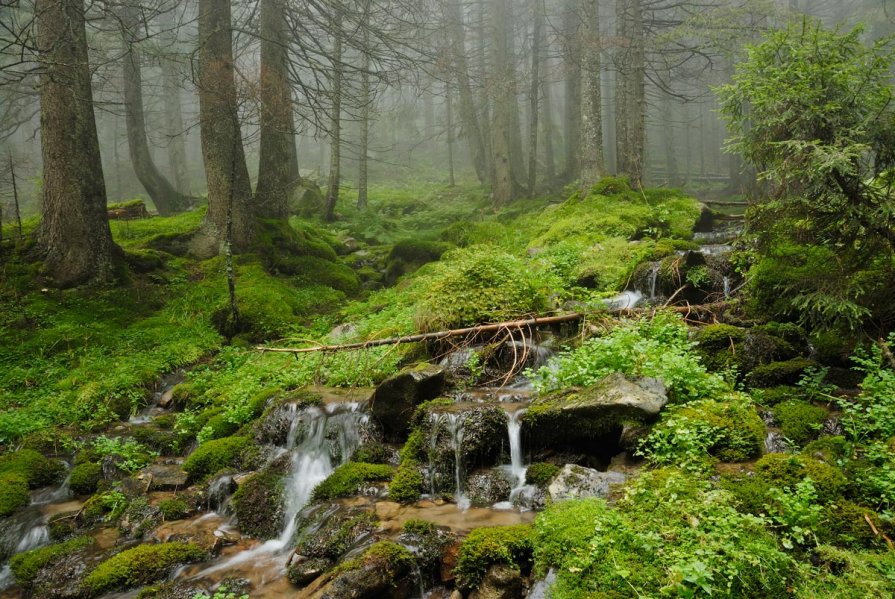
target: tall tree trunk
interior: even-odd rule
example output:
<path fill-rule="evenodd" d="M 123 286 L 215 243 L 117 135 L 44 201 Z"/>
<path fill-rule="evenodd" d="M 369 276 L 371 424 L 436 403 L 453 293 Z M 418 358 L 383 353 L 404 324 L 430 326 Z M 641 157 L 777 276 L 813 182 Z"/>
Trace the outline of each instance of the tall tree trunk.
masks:
<path fill-rule="evenodd" d="M 188 196 L 192 194 L 189 173 L 185 140 L 186 134 L 183 119 L 179 68 L 174 60 L 162 57 L 161 63 L 164 91 L 164 105 L 169 152 L 168 150 L 169 171 L 174 180 L 176 190 Z M 167 31 L 164 42 L 172 46 L 177 46 L 177 37 L 175 33 L 175 25 L 172 11 L 164 11 L 162 25 Z"/>
<path fill-rule="evenodd" d="M 371 107 L 370 78 L 369 80 L 370 59 L 368 51 L 369 43 L 369 28 L 364 27 L 363 33 L 364 47 L 362 54 L 362 62 L 360 100 L 361 104 L 360 127 L 358 178 L 358 189 L 357 208 L 364 209 L 368 206 L 368 176 L 369 126 Z"/>
<path fill-rule="evenodd" d="M 93 106 L 83 0 L 36 0 L 35 7 L 37 26 L 37 43 L 41 70 L 40 101 L 41 136 L 43 167 L 43 193 L 38 241 L 44 260 L 44 269 L 57 285 L 65 287 L 93 281 L 107 282 L 112 280 L 115 247 L 109 226 L 106 207 L 106 195 Z"/>
<path fill-rule="evenodd" d="M 553 103 L 553 90 L 550 82 L 546 32 L 543 26 L 541 45 L 543 65 L 540 70 L 541 78 L 540 84 L 543 106 L 540 122 L 542 123 L 543 133 L 545 169 L 545 176 L 548 188 L 552 188 L 556 180 L 556 171 L 554 150 L 555 132 L 552 107 Z"/>
<path fill-rule="evenodd" d="M 484 152 L 484 162 L 489 184 L 493 182 L 493 166 L 491 162 L 492 153 L 491 142 L 492 137 L 491 126 L 491 109 L 490 74 L 488 64 L 488 46 L 490 37 L 487 31 L 488 27 L 488 12 L 486 8 L 486 0 L 479 0 L 476 5 L 477 13 L 477 44 L 479 96 L 478 116 L 481 127 L 481 134 Z M 459 4 L 463 0 L 455 0 Z"/>
<path fill-rule="evenodd" d="M 123 74 L 124 102 L 129 154 L 137 178 L 148 194 L 160 215 L 169 215 L 183 210 L 189 205 L 189 199 L 174 188 L 156 167 L 148 143 L 142 93 L 142 76 L 141 53 L 136 41 L 139 37 L 140 16 L 136 5 L 125 5 L 122 9 L 121 21 L 122 27 L 122 36 L 126 52 L 123 58 Z"/>
<path fill-rule="evenodd" d="M 465 34 L 461 8 L 459 2 L 446 2 L 444 6 L 447 25 L 451 33 L 451 49 L 460 100 L 460 117 L 464 134 L 467 140 L 472 161 L 477 177 L 481 183 L 486 183 L 490 179 L 485 159 L 485 149 L 482 134 L 478 120 L 470 82 L 465 43 Z"/>
<path fill-rule="evenodd" d="M 341 15 L 339 9 L 335 8 L 333 33 L 334 37 L 334 44 L 332 54 L 333 68 L 331 86 L 330 163 L 330 170 L 328 190 L 325 204 L 324 217 L 326 221 L 333 221 L 335 217 L 335 208 L 339 197 L 341 150 L 341 118 L 342 84 L 343 67 L 342 62 Z"/>
<path fill-rule="evenodd" d="M 583 35 L 583 68 L 586 83 L 584 87 L 583 131 L 580 155 L 581 165 L 581 188 L 589 188 L 605 175 L 605 162 L 603 148 L 602 87 L 602 42 L 600 34 L 599 0 L 586 0 L 582 7 L 585 19 Z"/>
<path fill-rule="evenodd" d="M 449 82 L 445 84 L 446 106 L 446 119 L 448 160 L 449 176 L 449 184 L 451 187 L 455 186 L 455 179 L 454 156 L 453 150 L 454 138 L 453 108 L 452 91 Z"/>
<path fill-rule="evenodd" d="M 629 26 L 627 14 L 627 6 L 628 0 L 617 0 L 615 14 L 616 36 L 617 44 L 615 59 L 615 140 L 616 170 L 617 174 L 627 174 L 629 170 L 628 159 L 629 133 L 628 129 L 629 125 L 628 114 L 630 108 L 629 85 L 631 59 L 630 54 L 630 45 L 628 37 Z"/>
<path fill-rule="evenodd" d="M 539 96 L 541 51 L 542 32 L 544 19 L 543 12 L 543 0 L 533 0 L 532 4 L 533 16 L 533 24 L 531 56 L 530 89 L 529 93 L 530 109 L 529 132 L 529 156 L 527 189 L 529 197 L 534 197 L 536 184 L 538 147 L 539 107 Z"/>
<path fill-rule="evenodd" d="M 565 79 L 565 102 L 564 119 L 565 165 L 562 179 L 567 182 L 575 180 L 579 176 L 580 168 L 578 153 L 580 148 L 582 88 L 581 81 L 581 52 L 579 35 L 580 19 L 578 12 L 578 0 L 564 0 L 562 23 L 564 75 Z"/>
<path fill-rule="evenodd" d="M 628 112 L 629 122 L 628 126 L 629 154 L 627 161 L 628 166 L 628 174 L 634 186 L 641 186 L 644 172 L 645 157 L 646 115 L 645 82 L 646 71 L 645 60 L 645 44 L 642 5 L 643 0 L 633 0 L 630 4 L 630 26 L 629 31 L 631 43 L 631 56 L 630 91 L 631 107 Z"/>
<path fill-rule="evenodd" d="M 493 25 L 502 29 L 500 37 L 505 40 L 504 56 L 506 56 L 505 71 L 505 83 L 503 87 L 503 100 L 509 107 L 509 144 L 512 179 L 515 187 L 521 191 L 520 181 L 526 181 L 524 154 L 522 146 L 522 127 L 520 117 L 521 111 L 519 105 L 517 89 L 518 85 L 516 69 L 515 38 L 515 25 L 514 0 L 505 0 L 502 10 L 504 19 L 500 22 Z"/>
<path fill-rule="evenodd" d="M 206 228 L 220 246 L 226 242 L 228 223 L 228 206 L 232 199 L 232 245 L 237 250 L 246 248 L 254 236 L 254 224 L 251 206 L 251 189 L 238 118 L 237 95 L 234 76 L 231 12 L 229 0 L 199 0 L 198 26 L 199 30 L 199 63 L 198 82 L 201 142 L 208 189 L 208 211 L 206 217 Z"/>
<path fill-rule="evenodd" d="M 661 115 L 663 131 L 663 153 L 665 154 L 666 166 L 666 181 L 668 185 L 675 186 L 680 183 L 679 179 L 677 155 L 674 140 L 674 123 L 675 115 L 673 99 L 669 93 L 664 92 L 660 92 L 662 96 L 661 105 Z M 671 87 L 672 81 L 672 74 L 669 70 L 666 74 L 667 78 L 667 84 Z"/>
<path fill-rule="evenodd" d="M 289 195 L 294 184 L 293 161 L 295 157 L 295 137 L 293 126 L 291 89 L 288 78 L 287 38 L 285 34 L 285 9 L 284 0 L 260 0 L 261 40 L 260 65 L 260 145 L 258 179 L 256 194 L 256 210 L 259 216 L 281 219 L 287 218 L 289 214 Z"/>
<path fill-rule="evenodd" d="M 492 160 L 494 175 L 492 187 L 493 206 L 500 207 L 512 200 L 515 184 L 513 177 L 511 154 L 511 123 L 510 112 L 514 107 L 507 103 L 507 88 L 511 83 L 510 79 L 507 37 L 507 29 L 502 25 L 506 20 L 506 0 L 491 0 L 491 22 L 495 24 L 492 43 L 493 69 L 494 67 L 492 88 L 495 95 L 491 125 L 492 137 Z"/>

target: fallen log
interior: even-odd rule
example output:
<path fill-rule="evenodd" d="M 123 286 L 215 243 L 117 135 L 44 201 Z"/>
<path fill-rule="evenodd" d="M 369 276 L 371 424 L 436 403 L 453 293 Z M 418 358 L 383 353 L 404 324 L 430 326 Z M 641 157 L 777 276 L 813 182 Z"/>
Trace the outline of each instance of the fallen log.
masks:
<path fill-rule="evenodd" d="M 256 350 L 264 352 L 298 354 L 302 353 L 343 351 L 437 340 L 454 337 L 546 326 L 583 320 L 588 315 L 581 313 L 570 313 L 563 315 L 540 317 L 474 326 L 470 327 L 360 342 L 332 345 L 325 345 L 303 348 L 274 348 L 256 345 Z M 678 306 L 661 309 L 678 313 L 711 312 L 732 305 L 732 300 L 709 304 Z M 597 315 L 605 313 L 616 316 L 622 316 L 642 314 L 654 310 L 654 308 L 621 308 L 593 314 Z"/>

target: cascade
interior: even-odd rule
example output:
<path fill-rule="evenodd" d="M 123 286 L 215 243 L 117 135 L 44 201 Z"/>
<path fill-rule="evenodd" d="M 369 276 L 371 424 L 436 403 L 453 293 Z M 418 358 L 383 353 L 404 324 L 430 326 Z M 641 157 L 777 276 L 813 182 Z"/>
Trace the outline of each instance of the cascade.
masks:
<path fill-rule="evenodd" d="M 450 437 L 450 442 L 454 455 L 454 497 L 459 508 L 465 510 L 470 506 L 470 500 L 464 495 L 463 480 L 463 455 L 462 448 L 464 437 L 463 421 L 462 414 L 448 413 L 433 413 L 430 417 L 434 428 L 443 424 Z M 437 435 L 433 434 L 433 443 Z M 431 466 L 430 471 L 434 472 Z"/>
<path fill-rule="evenodd" d="M 729 298 L 730 294 L 730 279 L 728 276 L 724 276 L 723 279 L 723 291 L 724 297 L 725 299 Z"/>
<path fill-rule="evenodd" d="M 655 262 L 651 264 L 651 269 L 649 279 L 650 294 L 649 299 L 652 301 L 656 299 L 656 289 L 658 276 L 661 264 L 660 262 Z"/>

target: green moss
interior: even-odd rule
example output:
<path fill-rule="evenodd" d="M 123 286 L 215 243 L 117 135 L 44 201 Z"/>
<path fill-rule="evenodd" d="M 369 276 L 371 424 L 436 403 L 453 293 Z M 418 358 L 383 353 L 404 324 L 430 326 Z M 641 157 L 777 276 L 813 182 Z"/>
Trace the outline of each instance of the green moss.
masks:
<path fill-rule="evenodd" d="M 782 402 L 801 398 L 805 393 L 798 387 L 786 385 L 781 386 L 772 387 L 761 389 L 754 389 L 751 394 L 760 405 L 770 407 Z"/>
<path fill-rule="evenodd" d="M 594 524 L 607 508 L 603 501 L 595 499 L 587 499 L 559 502 L 551 505 L 538 516 L 534 525 L 532 538 L 534 549 L 533 554 L 536 574 L 543 577 L 550 568 L 563 562 L 569 552 L 587 546 L 589 541 L 594 534 Z"/>
<path fill-rule="evenodd" d="M 402 448 L 400 452 L 400 458 L 402 462 L 406 460 L 423 460 L 426 458 L 425 439 L 425 431 L 420 428 L 414 428 L 409 434 L 407 440 Z M 426 406 L 429 402 L 426 402 L 420 406 Z"/>
<path fill-rule="evenodd" d="M 284 484 L 282 471 L 276 468 L 268 468 L 263 471 L 253 475 L 241 484 L 232 497 L 232 503 L 241 531 L 245 534 L 259 538 L 268 539 L 276 537 L 282 529 L 283 525 Z"/>
<path fill-rule="evenodd" d="M 27 588 L 33 582 L 39 571 L 59 558 L 69 555 L 93 544 L 95 540 L 89 536 L 82 536 L 63 542 L 17 554 L 10 559 L 9 566 L 16 578 L 16 583 Z"/>
<path fill-rule="evenodd" d="M 384 444 L 374 441 L 369 441 L 359 447 L 351 458 L 351 461 L 375 464 L 383 464 L 388 462 L 389 456 L 389 452 Z"/>
<path fill-rule="evenodd" d="M 216 414 L 210 418 L 199 433 L 200 439 L 203 441 L 213 440 L 231 436 L 239 430 L 240 425 L 229 420 L 228 415 L 221 413 L 221 409 L 215 409 Z"/>
<path fill-rule="evenodd" d="M 394 470 L 391 466 L 380 464 L 371 464 L 356 462 L 349 462 L 340 466 L 325 480 L 314 489 L 312 496 L 314 500 L 324 500 L 350 496 L 358 492 L 364 483 L 386 481 L 392 477 Z"/>
<path fill-rule="evenodd" d="M 794 586 L 796 599 L 816 599 L 820 597 L 829 597 L 839 599 L 863 599 L 892 596 L 893 592 L 893 573 L 895 573 L 895 552 L 851 551 L 826 545 L 816 547 L 811 562 L 802 564 L 799 578 Z"/>
<path fill-rule="evenodd" d="M 57 460 L 49 459 L 35 450 L 29 449 L 24 449 L 0 457 L 0 474 L 13 473 L 21 474 L 27 482 L 30 488 L 37 488 L 49 485 L 58 481 L 65 467 Z"/>
<path fill-rule="evenodd" d="M 402 526 L 402 532 L 404 533 L 423 536 L 430 535 L 438 531 L 438 526 L 432 522 L 419 519 L 408 519 Z"/>
<path fill-rule="evenodd" d="M 193 511 L 188 503 L 183 498 L 174 497 L 160 502 L 158 506 L 165 520 L 170 521 L 183 519 L 190 515 Z"/>
<path fill-rule="evenodd" d="M 443 242 L 429 241 L 418 239 L 408 239 L 400 241 L 393 246 L 386 260 L 386 280 L 391 283 L 395 282 L 402 276 L 414 271 L 423 265 L 440 259 L 443 254 L 452 247 L 448 244 Z"/>
<path fill-rule="evenodd" d="M 836 500 L 841 497 L 846 487 L 847 482 L 845 477 L 836 467 L 816 459 L 804 455 L 768 454 L 756 462 L 755 467 L 756 474 L 764 481 L 776 487 L 794 489 L 796 484 L 807 478 L 811 479 L 816 488 L 819 502 L 825 503 Z"/>
<path fill-rule="evenodd" d="M 0 517 L 7 517 L 21 507 L 29 504 L 29 492 L 27 480 L 21 473 L 15 472 L 0 473 Z"/>
<path fill-rule="evenodd" d="M 239 466 L 243 451 L 251 444 L 251 439 L 244 437 L 227 437 L 205 442 L 188 456 L 183 465 L 183 469 L 189 474 L 190 479 L 195 481 L 214 474 L 226 468 Z"/>
<path fill-rule="evenodd" d="M 802 453 L 807 456 L 829 463 L 837 463 L 852 456 L 854 449 L 853 445 L 844 437 L 840 436 L 824 436 L 807 444 Z"/>
<path fill-rule="evenodd" d="M 424 484 L 424 480 L 419 467 L 419 463 L 412 459 L 407 459 L 402 461 L 389 485 L 388 494 L 391 500 L 406 504 L 415 502 L 420 498 Z"/>
<path fill-rule="evenodd" d="M 821 408 L 804 401 L 796 400 L 791 400 L 777 404 L 773 409 L 773 413 L 785 437 L 799 446 L 803 445 L 817 436 L 827 415 L 827 411 Z"/>
<path fill-rule="evenodd" d="M 518 525 L 501 527 L 489 527 L 474 529 L 461 544 L 454 572 L 458 588 L 467 591 L 477 588 L 489 567 L 494 564 L 503 563 L 523 569 L 530 565 L 532 557 L 532 529 L 530 525 Z"/>
<path fill-rule="evenodd" d="M 590 193 L 605 196 L 611 196 L 628 193 L 632 191 L 629 179 L 626 177 L 605 177 L 591 187 Z"/>
<path fill-rule="evenodd" d="M 544 462 L 530 464 L 526 471 L 526 484 L 534 485 L 543 488 L 547 487 L 552 480 L 561 469 L 560 467 L 555 464 Z"/>
<path fill-rule="evenodd" d="M 76 495 L 91 495 L 96 491 L 98 483 L 102 478 L 102 468 L 99 463 L 91 462 L 87 462 L 76 465 L 71 471 L 69 483 L 72 490 Z"/>
<path fill-rule="evenodd" d="M 125 589 L 148 584 L 161 580 L 168 576 L 173 569 L 181 565 L 202 560 L 207 557 L 206 551 L 195 545 L 181 542 L 171 542 L 154 545 L 144 544 L 121 552 L 98 565 L 85 579 L 83 585 L 91 593 L 95 595 L 118 589 Z"/>
<path fill-rule="evenodd" d="M 372 567 L 380 568 L 386 572 L 390 578 L 394 579 L 413 568 L 415 562 L 413 554 L 400 544 L 390 541 L 380 541 L 370 546 L 359 558 L 344 562 L 338 566 L 337 572 L 344 572 Z"/>
<path fill-rule="evenodd" d="M 815 361 L 803 358 L 794 358 L 786 361 L 774 362 L 758 366 L 747 375 L 746 380 L 747 384 L 754 388 L 763 388 L 794 384 L 799 381 L 806 370 L 818 367 Z"/>
<path fill-rule="evenodd" d="M 706 449 L 709 454 L 725 462 L 737 462 L 760 456 L 763 450 L 766 429 L 764 423 L 751 405 L 747 403 L 734 401 L 726 402 L 704 401 L 689 404 L 673 414 L 672 418 L 681 418 L 698 425 L 703 425 L 711 429 L 713 438 Z"/>
<path fill-rule="evenodd" d="M 824 511 L 823 524 L 818 531 L 821 542 L 844 547 L 857 548 L 874 548 L 881 549 L 885 548 L 886 544 L 882 537 L 875 534 L 867 521 L 868 517 L 875 528 L 885 533 L 888 529 L 880 519 L 878 514 L 873 510 L 850 501 L 840 499 L 826 507 Z"/>

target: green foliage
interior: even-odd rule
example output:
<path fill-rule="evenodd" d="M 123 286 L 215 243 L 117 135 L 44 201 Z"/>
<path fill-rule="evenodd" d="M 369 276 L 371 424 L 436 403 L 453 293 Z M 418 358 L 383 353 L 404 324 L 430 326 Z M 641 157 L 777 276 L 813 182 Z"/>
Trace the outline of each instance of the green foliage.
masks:
<path fill-rule="evenodd" d="M 673 401 L 681 403 L 690 400 L 714 396 L 730 391 L 729 385 L 719 376 L 707 373 L 691 350 L 694 344 L 688 340 L 687 328 L 679 316 L 672 313 L 658 312 L 654 317 L 623 324 L 613 329 L 607 335 L 586 340 L 579 348 L 560 355 L 536 373 L 535 386 L 541 392 L 575 386 L 591 386 L 614 371 L 633 376 L 657 377 L 664 382 Z"/>
<path fill-rule="evenodd" d="M 158 506 L 165 520 L 170 521 L 177 520 L 185 518 L 193 511 L 188 503 L 183 498 L 173 497 L 160 502 Z"/>
<path fill-rule="evenodd" d="M 790 400 L 777 404 L 772 410 L 775 418 L 779 424 L 781 430 L 786 438 L 797 445 L 802 446 L 816 437 L 827 415 L 826 410 L 803 401 L 797 400 Z"/>
<path fill-rule="evenodd" d="M 22 476 L 30 488 L 38 488 L 57 482 L 65 467 L 57 460 L 49 459 L 35 450 L 29 449 L 23 449 L 15 452 L 0 456 L 0 474 L 18 474 Z"/>
<path fill-rule="evenodd" d="M 67 541 L 28 551 L 14 555 L 9 562 L 10 568 L 15 576 L 16 583 L 26 588 L 33 582 L 39 571 L 59 558 L 69 555 L 93 544 L 95 540 L 90 536 L 83 536 L 71 539 Z"/>
<path fill-rule="evenodd" d="M 237 595 L 237 593 L 229 590 L 229 588 L 225 585 L 223 585 L 210 596 L 204 592 L 200 592 L 193 595 L 192 599 L 249 599 L 249 594 L 241 594 Z"/>
<path fill-rule="evenodd" d="M 797 483 L 794 488 L 772 488 L 770 492 L 771 498 L 776 505 L 769 509 L 772 520 L 781 528 L 781 542 L 785 548 L 791 549 L 795 546 L 807 546 L 810 541 L 817 542 L 814 532 L 821 522 L 823 507 L 817 503 L 818 497 L 814 484 L 809 476 Z"/>
<path fill-rule="evenodd" d="M 94 448 L 101 458 L 109 456 L 116 456 L 121 459 L 115 464 L 120 468 L 129 473 L 133 473 L 149 464 L 159 454 L 149 450 L 138 442 L 132 439 L 110 438 L 103 435 L 94 440 Z"/>
<path fill-rule="evenodd" d="M 707 457 L 712 456 L 726 462 L 741 461 L 761 455 L 764 443 L 765 426 L 751 404 L 742 395 L 731 395 L 730 401 L 699 400 L 667 410 L 638 450 L 653 463 L 661 465 L 676 465 L 689 470 L 698 470 L 705 466 Z"/>
<path fill-rule="evenodd" d="M 544 462 L 530 464 L 526 470 L 525 480 L 526 484 L 534 485 L 542 488 L 546 488 L 552 480 L 559 472 L 561 468 L 555 464 Z"/>
<path fill-rule="evenodd" d="M 438 527 L 434 523 L 424 520 L 414 518 L 406 520 L 402 526 L 402 532 L 409 534 L 423 536 L 430 535 L 438 531 Z"/>
<path fill-rule="evenodd" d="M 512 526 L 478 528 L 471 531 L 461 544 L 454 572 L 458 588 L 467 591 L 477 588 L 489 567 L 494 564 L 501 563 L 522 568 L 531 562 L 532 554 L 531 525 L 516 525 Z"/>
<path fill-rule="evenodd" d="M 388 493 L 391 500 L 406 504 L 412 503 L 418 500 L 421 496 L 424 484 L 424 480 L 417 461 L 412 459 L 404 459 L 400 464 L 389 486 Z"/>
<path fill-rule="evenodd" d="M 89 495 L 94 493 L 100 480 L 102 479 L 102 468 L 100 464 L 95 462 L 84 462 L 73 467 L 71 471 L 69 483 L 72 490 L 76 495 Z"/>
<path fill-rule="evenodd" d="M 247 437 L 225 437 L 225 438 L 209 441 L 201 445 L 187 457 L 182 467 L 189 475 L 191 480 L 198 480 L 215 474 L 221 470 L 232 467 L 238 467 L 244 451 L 251 443 L 251 439 Z"/>
<path fill-rule="evenodd" d="M 206 559 L 206 552 L 198 546 L 180 542 L 170 542 L 155 545 L 145 544 L 120 552 L 97 566 L 84 580 L 83 586 L 94 595 L 118 589 L 124 589 L 147 584 L 163 579 L 177 566 Z"/>
<path fill-rule="evenodd" d="M 756 473 L 761 480 L 772 486 L 793 491 L 806 479 L 810 479 L 818 502 L 823 503 L 834 501 L 841 497 L 846 487 L 846 480 L 844 476 L 836 467 L 811 457 L 800 455 L 778 454 L 768 454 L 756 462 L 755 467 Z"/>
<path fill-rule="evenodd" d="M 549 567 L 557 568 L 557 581 L 551 592 L 553 598 L 562 599 L 602 593 L 608 596 L 654 596 L 667 595 L 689 597 L 715 595 L 743 597 L 785 596 L 793 564 L 789 558 L 778 550 L 776 541 L 766 530 L 762 519 L 735 511 L 729 494 L 712 488 L 710 484 L 676 470 L 666 469 L 644 474 L 629 487 L 625 496 L 614 509 L 601 500 L 583 500 L 554 505 L 537 517 L 534 535 L 536 570 L 543 573 Z"/>
<path fill-rule="evenodd" d="M 314 488 L 312 495 L 313 500 L 324 500 L 351 496 L 359 491 L 364 483 L 386 481 L 394 475 L 394 468 L 385 464 L 370 464 L 358 462 L 348 462 L 335 469 L 332 474 Z"/>
<path fill-rule="evenodd" d="M 113 521 L 123 514 L 128 506 L 128 498 L 121 492 L 116 489 L 93 495 L 84 505 L 83 513 L 88 522 Z"/>
<path fill-rule="evenodd" d="M 795 595 L 799 599 L 814 599 L 818 597 L 835 597 L 839 599 L 860 599 L 890 596 L 895 592 L 895 553 L 889 551 L 881 553 L 865 551 L 855 552 L 828 546 L 820 546 L 815 549 L 815 563 L 804 563 L 800 565 L 800 574 Z"/>

